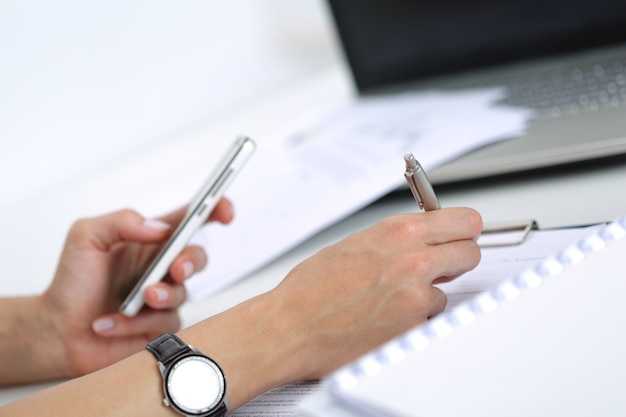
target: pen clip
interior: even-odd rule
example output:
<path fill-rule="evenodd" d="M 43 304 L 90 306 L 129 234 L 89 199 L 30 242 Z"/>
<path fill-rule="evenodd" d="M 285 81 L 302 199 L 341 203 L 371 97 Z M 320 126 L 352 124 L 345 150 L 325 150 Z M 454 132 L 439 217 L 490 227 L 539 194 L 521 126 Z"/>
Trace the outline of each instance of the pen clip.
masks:
<path fill-rule="evenodd" d="M 424 209 L 424 202 L 415 181 L 413 173 L 411 172 L 407 169 L 407 171 L 405 171 L 405 175 L 410 189 L 420 209 Z"/>

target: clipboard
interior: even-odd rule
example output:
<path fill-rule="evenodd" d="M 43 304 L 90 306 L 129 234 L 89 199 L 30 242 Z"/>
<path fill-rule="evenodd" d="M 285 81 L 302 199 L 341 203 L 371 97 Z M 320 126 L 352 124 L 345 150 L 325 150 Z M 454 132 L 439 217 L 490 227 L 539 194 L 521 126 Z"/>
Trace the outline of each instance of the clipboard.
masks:
<path fill-rule="evenodd" d="M 537 221 L 533 219 L 523 219 L 519 220 L 489 223 L 485 225 L 478 241 L 479 247 L 484 248 L 514 246 L 524 243 L 531 230 L 535 230 L 539 228 Z"/>
<path fill-rule="evenodd" d="M 623 254 L 626 249 L 626 216 L 604 225 L 549 229 L 549 232 L 581 230 L 584 236 L 562 244 L 561 249 L 516 273 L 449 310 L 393 339 L 323 379 L 321 393 L 306 400 L 299 409 L 308 417 L 339 416 L 343 417 L 458 416 L 493 416 L 564 415 L 575 416 L 599 415 L 626 416 L 626 404 L 620 384 L 606 384 L 626 372 L 623 353 L 626 348 L 626 339 L 618 330 L 624 327 L 626 310 L 623 298 L 626 288 L 623 271 L 626 266 Z M 527 228 L 511 224 L 494 226 L 494 234 L 503 229 L 522 232 Z M 537 240 L 529 239 L 526 243 L 531 244 Z"/>

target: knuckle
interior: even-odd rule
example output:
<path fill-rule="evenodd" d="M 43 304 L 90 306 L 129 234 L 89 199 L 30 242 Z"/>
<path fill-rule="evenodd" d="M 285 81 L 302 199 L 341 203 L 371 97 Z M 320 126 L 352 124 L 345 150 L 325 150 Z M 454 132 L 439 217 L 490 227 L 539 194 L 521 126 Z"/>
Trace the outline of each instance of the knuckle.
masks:
<path fill-rule="evenodd" d="M 420 277 L 430 277 L 438 267 L 441 262 L 441 260 L 436 256 L 436 252 L 432 251 L 427 252 L 421 252 L 418 254 L 414 254 L 412 258 L 412 263 L 411 267 L 414 274 L 416 274 Z"/>
<path fill-rule="evenodd" d="M 424 316 L 433 309 L 433 305 L 437 304 L 437 300 L 432 295 L 430 288 L 426 288 L 425 286 L 413 283 L 409 284 L 398 286 L 394 299 L 395 298 L 396 305 L 401 306 L 404 312 L 412 315 L 417 314 L 420 316 Z"/>
<path fill-rule="evenodd" d="M 392 216 L 384 219 L 380 221 L 381 226 L 386 232 L 394 235 L 402 231 L 405 226 L 400 216 Z"/>
<path fill-rule="evenodd" d="M 435 277 L 438 268 L 441 261 L 433 254 L 429 252 L 416 252 L 397 260 L 393 265 L 392 276 L 397 277 L 405 278 L 409 280 L 427 281 Z"/>
<path fill-rule="evenodd" d="M 428 230 L 432 225 L 428 222 L 423 220 L 423 216 L 416 216 L 409 214 L 407 215 L 400 215 L 392 216 L 382 220 L 382 223 L 385 228 L 385 232 L 393 239 L 410 241 L 430 232 Z"/>
<path fill-rule="evenodd" d="M 91 226 L 92 220 L 87 218 L 80 218 L 73 223 L 69 229 L 68 236 L 70 240 L 81 240 L 87 237 L 91 234 Z"/>
<path fill-rule="evenodd" d="M 124 223 L 131 222 L 135 220 L 136 220 L 139 215 L 135 210 L 127 208 L 124 208 L 119 210 L 112 214 L 115 216 L 122 222 Z"/>

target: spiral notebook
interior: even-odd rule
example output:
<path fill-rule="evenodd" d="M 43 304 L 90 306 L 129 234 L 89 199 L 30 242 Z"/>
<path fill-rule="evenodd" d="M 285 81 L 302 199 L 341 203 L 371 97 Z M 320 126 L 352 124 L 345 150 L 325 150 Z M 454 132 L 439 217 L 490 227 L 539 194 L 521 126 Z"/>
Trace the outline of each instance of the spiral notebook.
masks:
<path fill-rule="evenodd" d="M 341 369 L 325 380 L 322 392 L 302 407 L 302 415 L 399 417 L 538 416 L 626 416 L 626 256 L 626 217 L 623 217 L 516 276 L 397 338 Z"/>

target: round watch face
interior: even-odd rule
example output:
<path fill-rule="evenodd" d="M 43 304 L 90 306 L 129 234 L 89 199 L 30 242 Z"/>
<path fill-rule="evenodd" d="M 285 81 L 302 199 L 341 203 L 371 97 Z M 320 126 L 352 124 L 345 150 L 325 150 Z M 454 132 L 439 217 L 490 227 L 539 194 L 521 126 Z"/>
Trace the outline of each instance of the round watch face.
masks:
<path fill-rule="evenodd" d="M 207 357 L 196 355 L 189 355 L 177 361 L 170 369 L 166 377 L 166 393 L 171 403 L 182 411 L 193 414 L 200 414 L 209 411 L 220 404 L 224 396 L 225 384 L 223 373 L 217 365 Z"/>

